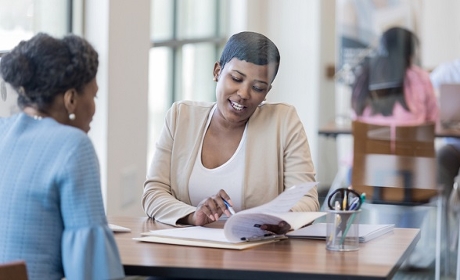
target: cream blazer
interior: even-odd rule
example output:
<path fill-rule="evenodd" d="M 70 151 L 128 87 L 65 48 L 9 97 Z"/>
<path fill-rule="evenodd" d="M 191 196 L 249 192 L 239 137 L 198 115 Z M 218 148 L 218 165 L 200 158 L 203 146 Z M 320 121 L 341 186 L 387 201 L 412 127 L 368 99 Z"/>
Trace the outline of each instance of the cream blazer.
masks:
<path fill-rule="evenodd" d="M 307 138 L 304 128 L 293 106 L 281 103 L 268 103 L 257 108 L 248 121 L 247 132 L 244 181 L 241 201 L 243 209 L 251 208 L 269 202 L 286 189 L 297 184 L 310 181 L 315 181 L 315 173 Z M 164 126 L 156 147 L 153 159 L 149 168 L 144 186 L 142 204 L 146 214 L 160 222 L 176 226 L 177 220 L 197 210 L 191 204 L 188 185 L 194 162 L 198 155 L 199 147 L 209 114 L 215 103 L 186 101 L 181 101 L 173 104 L 167 113 Z M 316 186 L 293 207 L 291 211 L 318 211 L 319 205 Z"/>

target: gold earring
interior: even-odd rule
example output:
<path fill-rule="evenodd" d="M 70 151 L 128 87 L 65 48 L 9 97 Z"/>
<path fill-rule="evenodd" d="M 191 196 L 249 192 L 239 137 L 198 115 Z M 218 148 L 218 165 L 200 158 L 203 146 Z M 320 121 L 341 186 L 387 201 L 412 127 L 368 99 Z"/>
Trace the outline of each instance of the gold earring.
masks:
<path fill-rule="evenodd" d="M 217 78 L 215 77 L 214 76 L 213 81 L 216 81 L 217 83 Z"/>

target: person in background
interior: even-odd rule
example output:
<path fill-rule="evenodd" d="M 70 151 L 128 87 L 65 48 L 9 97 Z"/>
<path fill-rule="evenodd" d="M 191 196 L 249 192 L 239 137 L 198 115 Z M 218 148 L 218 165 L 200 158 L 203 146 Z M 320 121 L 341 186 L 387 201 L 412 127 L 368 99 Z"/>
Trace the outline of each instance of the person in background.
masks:
<path fill-rule="evenodd" d="M 378 125 L 418 125 L 428 122 L 438 123 L 439 113 L 439 108 L 435 92 L 430 80 L 429 73 L 416 65 L 418 40 L 414 33 L 404 28 L 398 27 L 392 27 L 383 32 L 375 56 L 369 58 L 362 67 L 362 71 L 352 88 L 352 98 L 351 102 L 355 120 Z M 403 207 L 384 208 L 377 205 L 378 217 L 379 223 L 389 223 L 394 224 L 398 227 L 421 228 L 425 234 L 430 228 L 422 228 L 423 222 L 428 216 L 424 211 L 412 211 Z M 434 260 L 434 255 L 428 245 L 432 244 L 431 240 L 421 240 L 406 264 L 415 267 L 426 267 Z"/>
<path fill-rule="evenodd" d="M 108 226 L 103 206 L 98 160 L 92 144 L 87 134 L 95 109 L 94 99 L 98 90 L 96 75 L 98 67 L 98 54 L 86 40 L 74 35 L 58 39 L 40 32 L 29 40 L 20 42 L 13 50 L 2 57 L 0 68 L 0 75 L 19 93 L 18 102 L 21 112 L 6 118 L 0 118 L 0 213 L 0 263 L 20 259 L 26 262 L 29 279 L 119 279 L 125 276 L 113 234 Z"/>
<path fill-rule="evenodd" d="M 460 139 L 456 138 L 444 138 L 444 145 L 437 150 L 437 164 L 438 168 L 437 181 L 443 188 L 445 197 L 447 202 L 448 210 L 447 230 L 449 238 L 450 250 L 455 252 L 457 248 L 459 229 L 458 225 L 460 214 L 460 189 L 458 185 L 460 181 Z M 430 74 L 431 81 L 436 91 L 439 93 L 441 84 L 447 84 L 460 83 L 460 59 L 456 59 L 448 62 L 443 63 L 437 66 Z"/>
<path fill-rule="evenodd" d="M 444 193 L 446 197 L 450 196 L 454 182 L 455 177 L 459 174 L 460 164 L 460 139 L 454 138 L 447 138 L 444 140 L 445 144 L 441 148 L 437 150 L 438 178 L 438 183 L 442 185 L 445 191 Z M 434 69 L 430 74 L 431 81 L 436 91 L 439 92 L 441 84 L 460 83 L 460 59 L 459 59 L 441 64 Z"/>
<path fill-rule="evenodd" d="M 352 109 L 352 119 L 368 123 L 380 125 L 417 125 L 427 122 L 437 122 L 439 117 L 439 108 L 433 87 L 430 80 L 429 74 L 414 63 L 418 42 L 417 37 L 409 30 L 399 27 L 394 27 L 385 31 L 381 36 L 376 54 L 363 62 L 352 89 L 351 105 Z M 348 166 L 347 184 L 351 184 L 352 162 L 352 155 L 342 161 Z"/>
<path fill-rule="evenodd" d="M 275 44 L 264 35 L 252 32 L 242 32 L 233 35 L 228 41 L 218 62 L 214 64 L 213 77 L 216 83 L 216 102 L 206 102 L 181 101 L 174 103 L 168 112 L 163 130 L 156 146 L 155 154 L 147 174 L 142 200 L 142 204 L 146 214 L 160 222 L 173 225 L 181 224 L 202 225 L 216 221 L 224 214 L 230 215 L 224 203 L 224 199 L 237 211 L 257 206 L 269 202 L 287 188 L 304 182 L 315 181 L 315 172 L 305 131 L 294 107 L 288 104 L 264 102 L 279 69 L 280 55 Z M 296 211 L 316 211 L 320 208 L 316 186 L 300 200 L 291 210 Z M 276 225 L 272 228 L 265 224 L 262 228 L 277 232 L 285 231 L 284 225 Z"/>
<path fill-rule="evenodd" d="M 377 55 L 367 60 L 352 89 L 352 106 L 354 114 L 354 119 L 369 123 L 383 125 L 416 125 L 428 122 L 438 122 L 439 108 L 433 87 L 430 80 L 429 74 L 414 63 L 416 49 L 418 42 L 415 34 L 406 29 L 398 27 L 394 27 L 387 30 L 382 34 Z"/>

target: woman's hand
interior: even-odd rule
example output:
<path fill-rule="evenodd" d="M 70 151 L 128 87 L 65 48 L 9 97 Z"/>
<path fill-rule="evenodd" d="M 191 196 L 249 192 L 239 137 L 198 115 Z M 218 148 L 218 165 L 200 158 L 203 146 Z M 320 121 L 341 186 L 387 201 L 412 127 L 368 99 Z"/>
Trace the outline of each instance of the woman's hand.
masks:
<path fill-rule="evenodd" d="M 234 205 L 228 195 L 225 191 L 221 189 L 217 194 L 210 197 L 206 198 L 199 203 L 195 212 L 190 214 L 188 219 L 190 223 L 194 225 L 199 226 L 214 222 L 218 220 L 224 212 L 229 218 L 231 215 L 225 204 L 223 200 L 224 198 L 230 205 Z"/>
<path fill-rule="evenodd" d="M 269 231 L 275 234 L 284 234 L 288 232 L 290 230 L 291 226 L 286 222 L 285 221 L 281 221 L 278 225 L 264 224 L 260 226 L 260 229 L 264 230 Z"/>

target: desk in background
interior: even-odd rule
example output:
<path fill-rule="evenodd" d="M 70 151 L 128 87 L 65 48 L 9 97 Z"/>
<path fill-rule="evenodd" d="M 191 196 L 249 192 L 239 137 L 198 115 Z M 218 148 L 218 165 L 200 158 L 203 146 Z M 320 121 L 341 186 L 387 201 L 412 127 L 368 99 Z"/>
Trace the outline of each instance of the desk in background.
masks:
<path fill-rule="evenodd" d="M 323 136 L 336 138 L 339 135 L 352 135 L 352 130 L 351 123 L 339 124 L 333 121 L 332 121 L 319 128 L 318 134 Z M 450 129 L 441 127 L 442 126 L 436 126 L 435 137 L 440 138 L 451 137 L 456 138 L 460 138 L 460 129 L 456 129 L 454 128 Z"/>
<path fill-rule="evenodd" d="M 325 241 L 302 239 L 289 239 L 263 245 L 241 251 L 138 242 L 131 239 L 140 236 L 140 232 L 145 232 L 150 230 L 172 228 L 145 217 L 136 218 L 126 217 L 107 217 L 110 223 L 130 228 L 133 232 L 127 233 L 115 233 L 115 238 L 118 246 L 125 271 L 127 275 L 159 276 L 166 277 L 210 279 L 287 279 L 306 279 L 311 277 L 315 279 L 349 279 L 355 277 L 361 279 L 391 279 L 402 263 L 409 255 L 420 238 L 420 229 L 397 229 L 390 233 L 366 243 L 361 243 L 359 251 L 349 252 L 332 252 L 326 250 Z"/>

